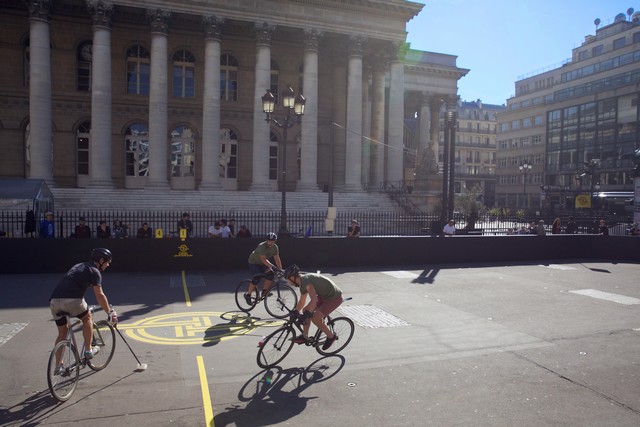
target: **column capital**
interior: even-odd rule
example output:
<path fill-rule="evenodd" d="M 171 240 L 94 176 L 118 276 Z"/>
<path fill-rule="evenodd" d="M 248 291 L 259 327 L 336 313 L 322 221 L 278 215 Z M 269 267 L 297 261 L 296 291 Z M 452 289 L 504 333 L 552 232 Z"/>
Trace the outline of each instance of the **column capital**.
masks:
<path fill-rule="evenodd" d="M 276 28 L 276 26 L 272 24 L 265 22 L 256 22 L 254 27 L 256 39 L 257 44 L 262 45 L 271 45 L 271 39 L 272 35 Z"/>
<path fill-rule="evenodd" d="M 111 27 L 111 21 L 113 13 L 113 2 L 106 0 L 87 0 L 86 2 L 89 13 L 91 17 L 93 26 L 102 27 L 110 29 Z"/>
<path fill-rule="evenodd" d="M 318 51 L 320 42 L 322 38 L 324 33 L 317 29 L 304 29 L 304 49 L 309 50 Z"/>
<path fill-rule="evenodd" d="M 146 9 L 146 15 L 149 21 L 150 27 L 152 33 L 159 33 L 164 35 L 168 34 L 169 25 L 171 17 L 171 11 L 167 10 L 159 9 Z"/>
<path fill-rule="evenodd" d="M 350 56 L 363 56 L 367 41 L 367 37 L 351 35 L 349 36 L 348 51 Z"/>
<path fill-rule="evenodd" d="M 203 15 L 202 20 L 203 27 L 205 34 L 205 38 L 220 41 L 223 25 L 226 19 L 218 17 L 214 15 L 204 16 Z"/>
<path fill-rule="evenodd" d="M 406 54 L 409 48 L 409 44 L 403 40 L 401 41 L 393 41 L 389 43 L 388 53 L 390 57 L 390 61 L 402 61 L 406 56 Z"/>
<path fill-rule="evenodd" d="M 26 3 L 29 10 L 30 19 L 34 19 L 49 22 L 51 17 L 50 18 L 50 13 L 52 6 L 52 0 L 34 0 L 30 1 L 26 0 L 22 0 Z"/>
<path fill-rule="evenodd" d="M 457 94 L 448 94 L 444 96 L 444 100 L 446 107 L 447 110 L 455 110 L 457 106 L 458 96 Z"/>

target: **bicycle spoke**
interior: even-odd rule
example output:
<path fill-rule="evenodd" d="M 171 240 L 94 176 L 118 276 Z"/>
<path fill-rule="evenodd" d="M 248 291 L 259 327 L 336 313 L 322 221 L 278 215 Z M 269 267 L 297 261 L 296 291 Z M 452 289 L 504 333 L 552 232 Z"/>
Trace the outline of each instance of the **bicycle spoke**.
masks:
<path fill-rule="evenodd" d="M 286 318 L 295 307 L 298 301 L 297 295 L 293 288 L 284 284 L 278 284 L 271 288 L 269 293 L 265 299 L 265 308 L 270 315 L 276 318 Z"/>
<path fill-rule="evenodd" d="M 104 320 L 94 323 L 93 332 L 92 348 L 94 352 L 94 357 L 86 362 L 90 368 L 96 371 L 104 369 L 108 365 L 112 358 L 115 350 L 115 332 L 112 326 L 107 321 Z"/>
<path fill-rule="evenodd" d="M 56 345 L 50 355 L 47 370 L 47 378 L 49 389 L 53 397 L 60 401 L 64 401 L 68 400 L 76 389 L 79 373 L 79 357 L 77 351 L 70 342 L 65 340 Z"/>
<path fill-rule="evenodd" d="M 257 304 L 259 299 L 258 294 L 258 290 L 257 285 L 249 296 L 248 292 L 252 280 L 247 279 L 240 282 L 237 286 L 235 292 L 235 299 L 237 307 L 242 311 L 247 313 L 251 311 Z"/>
<path fill-rule="evenodd" d="M 265 369 L 275 366 L 285 358 L 291 350 L 294 344 L 293 341 L 295 334 L 294 330 L 289 326 L 279 329 L 267 337 L 263 342 L 257 354 L 257 364 L 261 367 Z"/>
<path fill-rule="evenodd" d="M 334 335 L 338 337 L 327 350 L 323 350 L 322 348 L 327 336 L 323 336 L 316 348 L 317 352 L 323 355 L 331 355 L 336 354 L 345 348 L 350 343 L 355 331 L 355 327 L 351 319 L 344 317 L 341 317 L 332 319 L 327 323 Z"/>

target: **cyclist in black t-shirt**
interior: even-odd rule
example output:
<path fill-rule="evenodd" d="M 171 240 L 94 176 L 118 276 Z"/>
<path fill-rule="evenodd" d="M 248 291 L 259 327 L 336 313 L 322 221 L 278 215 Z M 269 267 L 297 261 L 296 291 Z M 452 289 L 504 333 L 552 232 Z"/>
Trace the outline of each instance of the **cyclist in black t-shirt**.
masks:
<path fill-rule="evenodd" d="M 91 345 L 93 330 L 93 320 L 84 296 L 88 289 L 92 288 L 99 304 L 109 315 L 109 320 L 114 324 L 118 323 L 117 315 L 114 309 L 110 308 L 108 300 L 102 289 L 102 280 L 101 273 L 111 264 L 113 256 L 107 248 L 94 248 L 91 253 L 91 260 L 74 265 L 63 277 L 53 291 L 50 298 L 50 309 L 58 329 L 58 335 L 56 339 L 56 344 L 66 338 L 69 326 L 65 313 L 72 317 L 78 317 L 82 322 L 82 327 L 84 342 L 84 357 L 90 360 L 93 356 L 93 350 Z"/>

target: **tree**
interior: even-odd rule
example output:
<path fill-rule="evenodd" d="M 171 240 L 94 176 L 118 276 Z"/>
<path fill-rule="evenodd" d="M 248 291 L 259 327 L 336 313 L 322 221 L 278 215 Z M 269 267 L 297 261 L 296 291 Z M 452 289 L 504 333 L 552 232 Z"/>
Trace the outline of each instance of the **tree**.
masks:
<path fill-rule="evenodd" d="M 467 223 L 464 229 L 475 229 L 475 225 L 479 217 L 480 213 L 484 210 L 484 206 L 482 202 L 483 196 L 482 189 L 478 184 L 470 189 L 464 188 L 462 193 L 455 196 L 455 201 L 454 205 L 458 211 L 462 213 L 467 219 Z"/>

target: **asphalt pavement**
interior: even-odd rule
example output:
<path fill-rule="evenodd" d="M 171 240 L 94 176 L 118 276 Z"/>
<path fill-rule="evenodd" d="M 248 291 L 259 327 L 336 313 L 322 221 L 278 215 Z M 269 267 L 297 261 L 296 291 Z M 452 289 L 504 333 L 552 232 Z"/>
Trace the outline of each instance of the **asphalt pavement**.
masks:
<path fill-rule="evenodd" d="M 321 271 L 337 282 L 350 299 L 336 313 L 350 317 L 356 324 L 355 336 L 347 348 L 337 356 L 323 357 L 310 347 L 296 346 L 281 365 L 266 372 L 256 365 L 257 342 L 280 324 L 259 305 L 249 317 L 238 311 L 232 294 L 236 284 L 247 276 L 247 271 L 151 273 L 104 273 L 104 290 L 119 313 L 121 331 L 147 370 L 136 373 L 137 361 L 119 336 L 112 364 L 98 373 L 83 368 L 77 391 L 67 403 L 57 403 L 48 392 L 45 370 L 56 332 L 46 302 L 60 275 L 0 275 L 0 285 L 5 295 L 0 303 L 0 426 L 203 426 L 427 426 L 640 426 L 640 268 L 639 264 L 577 261 L 563 264 L 493 265 L 434 265 L 394 267 L 367 270 L 329 269 Z"/>

